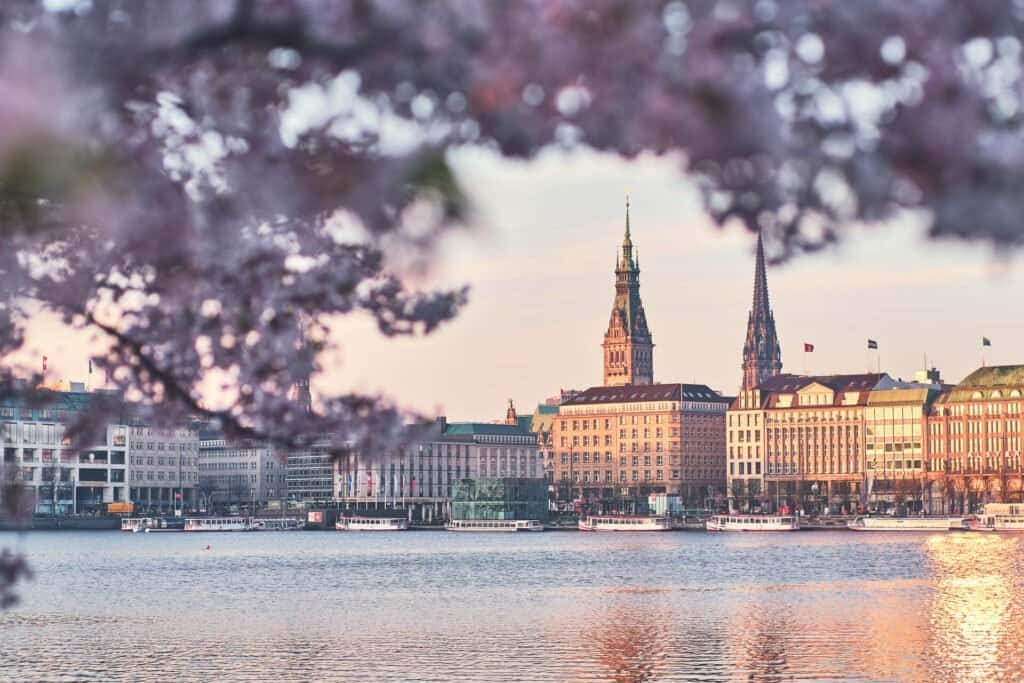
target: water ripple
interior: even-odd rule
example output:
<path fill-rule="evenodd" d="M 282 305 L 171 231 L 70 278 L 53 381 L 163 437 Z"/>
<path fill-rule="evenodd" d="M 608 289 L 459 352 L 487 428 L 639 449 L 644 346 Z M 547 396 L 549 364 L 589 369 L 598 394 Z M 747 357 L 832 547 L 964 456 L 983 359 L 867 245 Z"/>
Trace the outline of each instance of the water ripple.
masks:
<path fill-rule="evenodd" d="M 22 541 L 36 575 L 18 608 L 0 615 L 0 681 L 480 681 L 979 681 L 1024 680 L 1024 538 L 979 534 L 906 537 L 835 532 L 737 537 L 691 533 L 617 536 L 565 533 L 487 536 L 433 532 L 373 535 L 314 533 L 197 536 L 54 532 L 30 535 Z M 14 537 L 0 534 L 0 546 L 12 544 Z"/>

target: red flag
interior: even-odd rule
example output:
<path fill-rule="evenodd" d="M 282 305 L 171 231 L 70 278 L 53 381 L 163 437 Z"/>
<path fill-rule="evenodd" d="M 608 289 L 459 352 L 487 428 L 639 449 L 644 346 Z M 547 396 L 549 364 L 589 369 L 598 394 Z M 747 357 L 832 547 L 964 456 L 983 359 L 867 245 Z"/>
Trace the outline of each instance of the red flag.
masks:
<path fill-rule="evenodd" d="M 814 350 L 814 345 L 809 343 L 804 343 L 804 352 L 813 352 Z"/>

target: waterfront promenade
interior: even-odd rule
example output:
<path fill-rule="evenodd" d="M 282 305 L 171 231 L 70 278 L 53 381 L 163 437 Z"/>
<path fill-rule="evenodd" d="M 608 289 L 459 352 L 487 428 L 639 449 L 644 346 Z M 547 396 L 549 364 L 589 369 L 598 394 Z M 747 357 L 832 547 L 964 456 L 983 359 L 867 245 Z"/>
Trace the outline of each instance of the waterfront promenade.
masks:
<path fill-rule="evenodd" d="M 0 680 L 164 680 L 285 681 L 325 680 L 543 681 L 907 680 L 1021 680 L 1024 670 L 1019 654 L 1024 635 L 1024 540 L 1012 535 L 977 534 L 905 535 L 828 532 L 773 535 L 709 534 L 455 534 L 433 531 L 398 534 L 288 533 L 190 535 L 101 532 L 0 533 L 0 544 L 28 551 L 37 578 L 23 587 L 23 604 L 0 616 L 5 648 L 0 649 Z"/>

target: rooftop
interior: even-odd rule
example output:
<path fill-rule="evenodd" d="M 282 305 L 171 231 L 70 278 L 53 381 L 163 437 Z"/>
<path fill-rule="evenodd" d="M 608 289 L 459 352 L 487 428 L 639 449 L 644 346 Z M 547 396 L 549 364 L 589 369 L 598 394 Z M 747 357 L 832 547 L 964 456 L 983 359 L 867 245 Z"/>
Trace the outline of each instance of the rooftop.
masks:
<path fill-rule="evenodd" d="M 958 384 L 956 388 L 970 388 L 1012 386 L 1024 387 L 1024 365 L 1007 365 L 1003 366 L 991 366 L 979 368 L 966 377 Z"/>
<path fill-rule="evenodd" d="M 603 386 L 591 387 L 564 400 L 561 405 L 566 406 L 613 403 L 668 401 L 696 401 L 729 402 L 729 398 L 722 396 L 707 386 L 700 384 L 653 384 L 645 385 Z"/>
<path fill-rule="evenodd" d="M 878 373 L 864 373 L 862 374 L 828 375 L 815 375 L 807 376 L 787 374 L 781 374 L 770 378 L 755 387 L 763 393 L 772 393 L 776 394 L 795 393 L 805 387 L 815 383 L 826 386 L 837 392 L 854 391 L 868 391 L 874 388 L 885 375 Z"/>
<path fill-rule="evenodd" d="M 530 431 L 518 425 L 511 425 L 491 423 L 447 423 L 444 430 L 444 436 L 486 435 L 493 436 L 531 436 Z"/>
<path fill-rule="evenodd" d="M 1016 398 L 1013 393 L 1019 394 L 1024 387 L 1024 365 L 1009 365 L 984 367 L 977 369 L 955 386 L 943 392 L 937 402 L 944 403 L 985 399 Z M 1015 390 L 1008 393 L 1002 393 L 1007 389 Z"/>

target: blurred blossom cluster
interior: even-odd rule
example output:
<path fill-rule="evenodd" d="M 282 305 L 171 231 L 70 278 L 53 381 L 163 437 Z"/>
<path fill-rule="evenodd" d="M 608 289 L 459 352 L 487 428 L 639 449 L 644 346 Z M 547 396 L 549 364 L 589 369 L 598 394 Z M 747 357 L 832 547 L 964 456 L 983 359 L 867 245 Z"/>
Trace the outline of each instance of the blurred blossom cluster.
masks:
<path fill-rule="evenodd" d="M 448 149 L 481 145 L 512 158 L 530 158 L 546 147 L 587 147 L 631 158 L 643 152 L 674 154 L 703 190 L 708 212 L 721 224 L 734 219 L 763 232 L 777 259 L 835 241 L 845 225 L 882 221 L 904 210 L 926 217 L 932 235 L 990 240 L 1003 246 L 1020 243 L 1024 171 L 1021 101 L 1022 2 L 751 0 L 518 0 L 378 0 L 9 0 L 0 7 L 0 271 L 7 292 L 0 304 L 0 353 L 19 348 L 28 301 L 59 313 L 69 326 L 103 332 L 111 346 L 95 362 L 130 399 L 156 407 L 153 419 L 218 418 L 230 436 L 262 438 L 293 447 L 329 433 L 351 447 L 394 434 L 407 417 L 381 396 L 320 392 L 309 411 L 292 389 L 317 374 L 320 351 L 343 341 L 327 335 L 332 319 L 360 312 L 372 315 L 385 335 L 427 334 L 457 314 L 467 290 L 418 292 L 408 286 L 401 252 L 429 255 L 441 235 L 470 218 L 463 185 L 448 164 Z"/>

